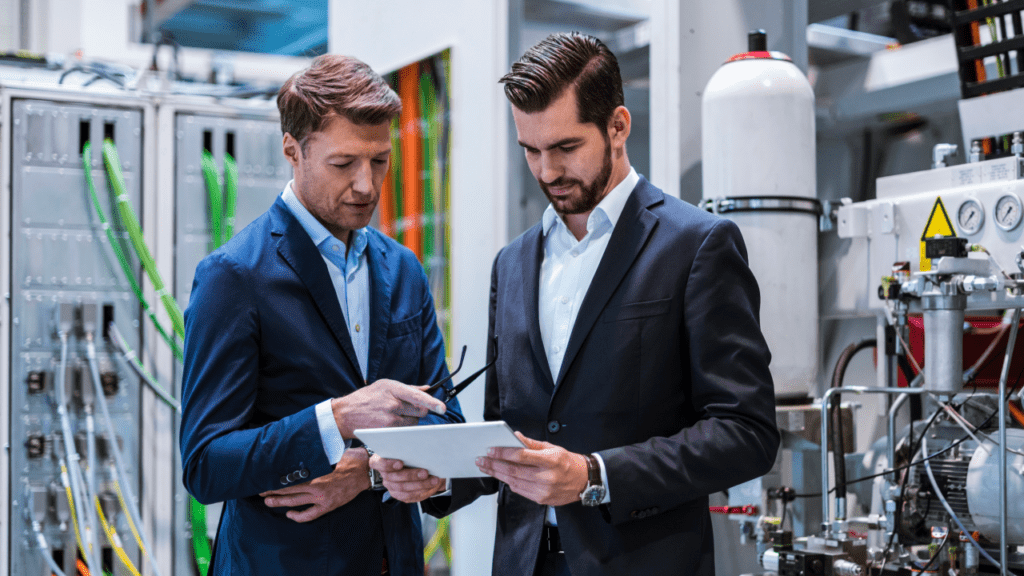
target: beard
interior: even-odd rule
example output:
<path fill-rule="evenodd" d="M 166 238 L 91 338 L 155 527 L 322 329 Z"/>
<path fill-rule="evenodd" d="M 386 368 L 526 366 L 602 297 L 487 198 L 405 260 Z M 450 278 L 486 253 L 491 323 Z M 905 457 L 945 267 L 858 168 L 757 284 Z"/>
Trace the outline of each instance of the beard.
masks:
<path fill-rule="evenodd" d="M 610 140 L 607 135 L 603 134 L 605 138 L 605 152 L 601 170 L 594 180 L 587 184 L 578 179 L 560 178 L 550 183 L 538 182 L 543 192 L 558 214 L 565 215 L 583 214 L 589 212 L 595 208 L 603 197 L 603 193 L 610 179 L 612 168 Z M 550 188 L 565 189 L 575 187 L 579 189 L 579 193 L 561 197 L 553 196 L 550 192 Z"/>

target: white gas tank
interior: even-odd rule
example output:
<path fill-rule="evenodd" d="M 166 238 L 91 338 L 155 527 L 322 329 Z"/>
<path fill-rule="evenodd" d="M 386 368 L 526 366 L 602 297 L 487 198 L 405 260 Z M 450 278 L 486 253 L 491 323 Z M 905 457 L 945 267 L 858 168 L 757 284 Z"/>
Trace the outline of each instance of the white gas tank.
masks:
<path fill-rule="evenodd" d="M 806 76 L 783 53 L 767 51 L 764 31 L 751 32 L 749 51 L 731 57 L 712 77 L 704 90 L 702 106 L 702 161 L 704 206 L 738 223 L 746 244 L 750 265 L 761 289 L 760 323 L 772 354 L 771 370 L 778 398 L 797 397 L 813 391 L 818 378 L 818 275 L 817 244 L 819 203 L 816 198 L 814 95 Z"/>

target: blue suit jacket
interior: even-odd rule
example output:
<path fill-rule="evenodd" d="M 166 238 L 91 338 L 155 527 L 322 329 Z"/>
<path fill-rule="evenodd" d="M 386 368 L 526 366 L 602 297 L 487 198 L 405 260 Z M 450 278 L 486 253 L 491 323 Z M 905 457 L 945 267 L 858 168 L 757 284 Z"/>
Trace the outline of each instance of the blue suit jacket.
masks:
<path fill-rule="evenodd" d="M 764 474 L 773 466 L 780 437 L 776 426 L 769 352 L 758 325 L 759 291 L 747 264 L 744 243 L 736 225 L 666 194 L 642 178 L 627 200 L 579 312 L 558 374 L 551 374 L 538 321 L 538 278 L 543 255 L 543 237 L 539 223 L 504 248 L 496 257 L 492 274 L 488 360 L 497 353 L 497 362 L 487 375 L 484 419 L 502 419 L 529 437 L 550 442 L 577 453 L 599 453 L 606 465 L 611 501 L 603 510 L 575 503 L 555 508 L 566 561 L 574 575 L 714 576 L 714 561 L 708 495 Z M 533 575 L 546 509 L 491 479 L 453 481 L 452 496 L 425 500 L 424 509 L 436 515 L 449 513 L 484 493 L 499 492 L 493 575 Z"/>
<path fill-rule="evenodd" d="M 220 249 L 205 258 L 197 267 L 186 322 L 181 442 L 184 485 L 200 503 L 226 502 L 216 540 L 212 574 L 278 575 L 295 574 L 378 576 L 385 547 L 393 576 L 423 575 L 422 535 L 418 508 L 390 499 L 382 501 L 382 492 L 364 491 L 347 504 L 309 523 L 296 523 L 285 516 L 286 509 L 269 509 L 257 494 L 314 479 L 332 472 L 321 441 L 314 406 L 325 399 L 342 396 L 364 385 L 339 302 L 321 254 L 280 197 L 271 208 Z M 370 229 L 367 250 L 370 279 L 371 337 L 367 382 L 387 377 L 411 385 L 428 384 L 447 375 L 443 343 L 425 273 L 413 253 L 377 231 Z M 445 417 L 428 416 L 421 423 L 464 422 L 457 402 L 452 402 Z"/>

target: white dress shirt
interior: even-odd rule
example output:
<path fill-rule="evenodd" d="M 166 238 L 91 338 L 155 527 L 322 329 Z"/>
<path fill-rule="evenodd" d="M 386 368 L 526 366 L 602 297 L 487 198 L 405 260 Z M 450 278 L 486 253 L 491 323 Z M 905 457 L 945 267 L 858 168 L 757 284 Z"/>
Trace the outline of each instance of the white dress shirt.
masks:
<path fill-rule="evenodd" d="M 552 376 L 557 379 L 563 360 L 566 348 L 581 306 L 607 247 L 614 228 L 631 193 L 640 180 L 632 166 L 626 178 L 611 190 L 590 213 L 587 222 L 587 232 L 583 239 L 577 240 L 549 203 L 542 217 L 543 247 L 544 251 L 539 280 L 538 313 L 540 333 Z M 603 503 L 609 502 L 611 493 L 603 460 L 595 454 L 601 470 L 602 481 L 607 491 Z M 547 524 L 557 525 L 553 506 L 547 508 Z"/>
<path fill-rule="evenodd" d="M 367 378 L 369 344 L 370 340 L 370 306 L 369 277 L 366 250 L 368 240 L 365 228 L 354 230 L 351 236 L 351 247 L 334 237 L 304 206 L 294 193 L 290 181 L 282 193 L 282 199 L 307 233 L 323 257 L 342 310 L 363 379 Z M 338 463 L 351 442 L 343 439 L 335 421 L 330 399 L 317 404 L 315 409 L 320 433 L 328 460 L 332 465 Z"/>

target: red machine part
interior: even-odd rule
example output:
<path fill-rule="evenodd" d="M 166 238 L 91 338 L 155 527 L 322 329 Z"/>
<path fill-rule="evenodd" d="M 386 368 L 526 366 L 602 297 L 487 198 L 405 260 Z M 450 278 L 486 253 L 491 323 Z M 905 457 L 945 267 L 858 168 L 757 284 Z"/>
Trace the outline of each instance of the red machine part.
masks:
<path fill-rule="evenodd" d="M 963 342 L 963 366 L 965 370 L 974 365 L 995 338 L 1000 338 L 983 368 L 979 370 L 974 381 L 979 388 L 997 388 L 1008 339 L 1008 331 L 999 332 L 1001 317 L 972 317 L 968 316 L 965 320 L 972 326 L 971 330 L 964 333 Z M 923 318 L 919 316 L 910 316 L 909 321 L 909 344 L 912 354 L 922 368 L 927 361 L 924 355 L 924 341 Z M 1018 337 L 1009 373 L 1009 385 L 1012 386 L 1024 367 L 1024 338 Z M 906 387 L 907 383 L 901 372 L 898 385 Z"/>
<path fill-rule="evenodd" d="M 741 514 L 749 516 L 756 516 L 759 512 L 759 508 L 755 505 L 746 505 L 744 506 L 710 506 L 708 510 L 712 513 L 725 514 Z"/>

